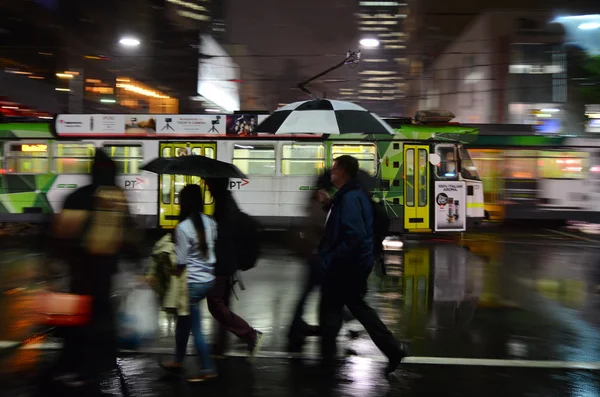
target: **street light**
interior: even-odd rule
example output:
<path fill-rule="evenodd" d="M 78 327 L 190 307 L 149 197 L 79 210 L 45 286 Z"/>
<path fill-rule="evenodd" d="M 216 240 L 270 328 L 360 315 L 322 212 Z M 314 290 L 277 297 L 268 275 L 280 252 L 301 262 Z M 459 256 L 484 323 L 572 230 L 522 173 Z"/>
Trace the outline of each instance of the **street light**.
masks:
<path fill-rule="evenodd" d="M 582 30 L 592 30 L 600 28 L 600 23 L 596 22 L 587 22 L 579 25 L 578 28 Z"/>
<path fill-rule="evenodd" d="M 360 40 L 360 45 L 367 48 L 373 48 L 378 47 L 380 43 L 379 42 L 377 39 L 367 38 Z"/>
<path fill-rule="evenodd" d="M 140 41 L 138 39 L 131 37 L 125 37 L 120 40 L 119 43 L 124 46 L 133 47 L 140 45 Z"/>

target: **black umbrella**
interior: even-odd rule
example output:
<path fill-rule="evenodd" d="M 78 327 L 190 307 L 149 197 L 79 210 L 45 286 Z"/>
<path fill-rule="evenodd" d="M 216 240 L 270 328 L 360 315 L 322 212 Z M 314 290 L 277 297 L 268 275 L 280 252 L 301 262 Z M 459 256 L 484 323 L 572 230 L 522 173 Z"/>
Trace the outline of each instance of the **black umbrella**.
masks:
<path fill-rule="evenodd" d="M 369 192 L 371 192 L 380 186 L 378 179 L 370 175 L 364 170 L 360 169 L 357 176 L 357 181 L 363 188 Z M 317 180 L 317 188 L 329 190 L 333 186 L 330 180 L 330 170 L 326 170 L 323 175 L 319 176 Z"/>
<path fill-rule="evenodd" d="M 157 158 L 153 160 L 141 167 L 142 170 L 159 174 L 189 175 L 204 178 L 247 178 L 235 165 L 206 157 L 197 155 L 185 156 L 174 158 Z"/>

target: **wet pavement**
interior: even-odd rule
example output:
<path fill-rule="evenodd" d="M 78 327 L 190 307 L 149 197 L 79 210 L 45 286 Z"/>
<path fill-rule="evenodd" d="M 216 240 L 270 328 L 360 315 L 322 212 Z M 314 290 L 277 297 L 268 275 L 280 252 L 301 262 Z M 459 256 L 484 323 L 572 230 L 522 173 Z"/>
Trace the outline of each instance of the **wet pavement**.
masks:
<path fill-rule="evenodd" d="M 371 277 L 369 301 L 398 339 L 409 343 L 412 352 L 389 383 L 380 376 L 386 360 L 365 334 L 354 341 L 347 337 L 347 330 L 363 330 L 357 322 L 346 323 L 340 337 L 340 347 L 347 347 L 344 365 L 337 376 L 330 378 L 320 373 L 317 359 L 318 339 L 310 339 L 303 354 L 286 354 L 285 349 L 287 329 L 305 272 L 304 264 L 281 247 L 269 247 L 257 268 L 243 274 L 246 291 L 237 291 L 240 300 L 233 303 L 234 310 L 266 335 L 262 350 L 254 364 L 245 362 L 245 345 L 233 339 L 227 359 L 218 361 L 220 377 L 210 384 L 191 386 L 178 379 L 165 379 L 156 361 L 172 353 L 175 324 L 164 315 L 160 316 L 160 336 L 155 344 L 135 353 L 124 352 L 121 365 L 131 395 L 158 396 L 195 394 L 200 387 L 202 395 L 311 396 L 359 396 L 443 394 L 453 396 L 490 395 L 591 396 L 599 394 L 600 338 L 598 333 L 600 300 L 600 242 L 592 238 L 555 231 L 468 234 L 459 242 L 407 242 L 402 251 L 389 252 L 386 258 L 388 274 L 384 277 L 375 272 Z M 13 395 L 30 395 L 38 371 L 56 355 L 61 339 L 45 336 L 30 341 L 23 348 L 15 350 L 13 346 L 39 330 L 35 323 L 34 299 L 39 289 L 41 256 L 26 250 L 3 252 L 0 264 L 0 327 L 0 384 Z M 304 318 L 311 323 L 315 323 L 318 295 L 313 294 Z M 213 324 L 204 304 L 202 314 L 206 334 L 210 336 Z M 116 376 L 110 389 L 118 395 L 123 393 Z M 187 360 L 193 373 L 195 357 L 191 356 Z"/>

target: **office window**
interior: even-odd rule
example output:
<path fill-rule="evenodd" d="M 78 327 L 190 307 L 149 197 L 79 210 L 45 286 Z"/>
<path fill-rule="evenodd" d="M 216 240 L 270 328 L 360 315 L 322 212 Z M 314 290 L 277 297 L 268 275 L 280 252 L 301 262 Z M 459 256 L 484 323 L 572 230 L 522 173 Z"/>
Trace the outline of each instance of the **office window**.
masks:
<path fill-rule="evenodd" d="M 237 166 L 242 172 L 248 175 L 275 175 L 276 171 L 276 164 L 275 147 L 272 145 L 251 145 L 235 144 L 233 152 L 233 164 Z"/>
<path fill-rule="evenodd" d="M 40 174 L 49 172 L 49 162 L 48 145 L 45 143 L 33 143 L 29 144 L 21 143 L 11 143 L 7 152 L 5 155 L 7 163 L 7 168 L 6 172 L 11 173 L 34 174 Z"/>
<path fill-rule="evenodd" d="M 318 175 L 323 171 L 325 164 L 325 148 L 323 144 L 316 143 L 312 144 L 297 144 L 296 143 L 283 145 L 282 156 L 282 175 Z"/>
<path fill-rule="evenodd" d="M 117 169 L 117 174 L 125 175 L 134 174 L 139 174 L 143 159 L 143 149 L 142 145 L 105 145 L 104 149 L 111 159 L 116 163 Z"/>
<path fill-rule="evenodd" d="M 89 143 L 59 143 L 54 146 L 53 170 L 58 174 L 87 174 L 91 173 L 95 148 L 93 144 Z"/>

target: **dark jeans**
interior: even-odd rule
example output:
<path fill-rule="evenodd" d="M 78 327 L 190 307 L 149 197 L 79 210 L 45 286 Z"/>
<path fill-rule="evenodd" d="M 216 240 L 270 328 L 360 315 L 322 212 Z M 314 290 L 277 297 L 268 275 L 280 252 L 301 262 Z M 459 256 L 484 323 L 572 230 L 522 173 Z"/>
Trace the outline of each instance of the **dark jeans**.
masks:
<path fill-rule="evenodd" d="M 387 328 L 376 313 L 364 300 L 367 289 L 366 279 L 362 280 L 340 280 L 323 286 L 320 310 L 320 322 L 322 330 L 321 351 L 324 360 L 334 360 L 337 353 L 336 339 L 343 321 L 343 310 L 346 306 L 354 317 L 362 324 L 377 347 L 390 359 L 398 357 L 403 353 L 393 335 Z"/>
<path fill-rule="evenodd" d="M 241 339 L 248 343 L 252 342 L 256 339 L 257 333 L 245 320 L 230 310 L 230 299 L 232 291 L 232 284 L 231 277 L 227 277 L 217 276 L 214 287 L 207 298 L 208 308 L 211 314 L 219 324 L 216 334 L 215 341 L 214 353 L 219 355 L 224 353 L 227 345 L 227 332 L 231 332 Z"/>

